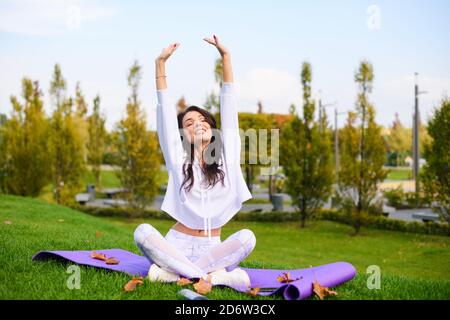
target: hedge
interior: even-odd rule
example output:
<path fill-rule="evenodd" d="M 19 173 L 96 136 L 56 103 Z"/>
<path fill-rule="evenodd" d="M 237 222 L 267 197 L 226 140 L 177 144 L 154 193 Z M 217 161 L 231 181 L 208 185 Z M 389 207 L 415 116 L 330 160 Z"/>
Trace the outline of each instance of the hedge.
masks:
<path fill-rule="evenodd" d="M 450 236 L 450 224 L 430 222 L 409 222 L 401 220 L 388 218 L 382 215 L 376 216 L 363 216 L 362 221 L 363 226 L 376 229 L 406 232 L 414 233 L 440 235 Z M 271 212 L 240 212 L 232 218 L 233 221 L 249 221 L 272 222 L 289 222 L 300 221 L 300 212 L 285 212 L 273 211 Z M 71 208 L 96 216 L 105 217 L 130 217 L 129 212 L 126 208 L 116 207 L 108 207 L 102 208 L 87 206 L 76 205 Z M 322 209 L 313 217 L 313 220 L 327 220 L 345 224 L 352 225 L 351 218 L 345 213 L 336 210 Z M 159 210 L 151 210 L 145 209 L 133 218 L 152 218 L 168 220 L 174 219 L 164 212 Z"/>

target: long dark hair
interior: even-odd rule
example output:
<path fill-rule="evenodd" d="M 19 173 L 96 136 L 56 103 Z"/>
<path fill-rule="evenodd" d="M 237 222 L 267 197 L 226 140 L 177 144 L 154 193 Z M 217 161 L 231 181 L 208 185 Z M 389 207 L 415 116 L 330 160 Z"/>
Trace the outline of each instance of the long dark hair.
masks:
<path fill-rule="evenodd" d="M 197 111 L 202 115 L 210 126 L 212 131 L 212 136 L 210 142 L 207 147 L 203 150 L 202 157 L 206 157 L 209 161 L 205 161 L 205 167 L 201 167 L 207 181 L 208 188 L 214 186 L 217 182 L 221 181 L 222 185 L 224 185 L 225 172 L 219 167 L 223 167 L 223 163 L 219 163 L 222 155 L 223 143 L 218 130 L 212 130 L 217 128 L 215 117 L 208 111 L 197 106 L 192 105 L 177 115 L 178 122 L 178 126 L 180 130 L 182 143 L 183 147 L 190 156 L 190 161 L 185 162 L 183 165 L 183 171 L 184 179 L 180 189 L 186 184 L 185 190 L 190 191 L 194 182 L 194 178 L 192 166 L 194 159 L 194 144 L 190 142 L 184 133 L 182 122 L 184 116 L 191 111 Z M 213 145 L 212 142 L 216 142 Z"/>

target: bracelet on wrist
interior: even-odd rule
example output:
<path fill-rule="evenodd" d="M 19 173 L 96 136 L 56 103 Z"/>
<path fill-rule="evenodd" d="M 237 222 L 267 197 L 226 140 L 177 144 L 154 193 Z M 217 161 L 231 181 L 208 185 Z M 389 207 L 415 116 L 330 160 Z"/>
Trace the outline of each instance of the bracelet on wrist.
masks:
<path fill-rule="evenodd" d="M 161 75 L 163 76 L 156 76 L 156 80 L 158 78 L 166 78 L 166 75 Z"/>

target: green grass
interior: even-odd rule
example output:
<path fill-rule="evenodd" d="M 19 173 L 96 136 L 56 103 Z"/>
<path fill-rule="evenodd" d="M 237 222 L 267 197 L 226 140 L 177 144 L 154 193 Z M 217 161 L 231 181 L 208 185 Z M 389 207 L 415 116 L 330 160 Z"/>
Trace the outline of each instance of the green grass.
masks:
<path fill-rule="evenodd" d="M 354 237 L 349 235 L 352 230 L 348 226 L 326 221 L 310 222 L 306 229 L 300 230 L 296 223 L 232 222 L 223 227 L 222 239 L 241 228 L 249 228 L 255 232 L 257 239 L 256 249 L 240 266 L 262 268 L 299 268 L 339 261 L 348 261 L 356 267 L 358 273 L 355 279 L 336 288 L 338 296 L 331 299 L 450 299 L 450 238 L 368 229 L 363 229 L 361 235 Z M 81 290 L 70 290 L 65 286 L 69 275 L 65 271 L 70 264 L 64 261 L 31 262 L 32 255 L 41 250 L 88 250 L 112 248 L 119 248 L 139 253 L 133 241 L 133 231 L 140 222 L 150 223 L 165 234 L 174 222 L 148 219 L 143 220 L 109 219 L 90 216 L 65 207 L 49 204 L 41 200 L 11 196 L 0 195 L 0 259 L 2 266 L 0 270 L 0 299 L 179 299 L 176 292 L 181 288 L 174 284 L 151 283 L 145 278 L 145 284 L 132 293 L 125 293 L 121 288 L 131 277 L 125 274 L 81 266 Z M 277 296 L 254 298 L 227 288 L 214 288 L 208 297 L 212 299 L 281 299 Z M 370 265 L 378 265 L 382 270 L 381 290 L 369 290 L 366 285 L 367 278 L 366 269 Z M 96 231 L 102 232 L 102 237 L 96 238 Z M 13 221 L 11 225 L 3 224 L 5 220 Z"/>
<path fill-rule="evenodd" d="M 100 174 L 100 180 L 101 188 L 117 188 L 121 187 L 120 181 L 114 171 L 109 171 L 103 170 Z M 52 195 L 53 183 L 50 183 L 44 188 L 38 198 L 50 203 L 55 203 Z M 95 184 L 95 178 L 92 173 L 88 170 L 81 179 L 82 187 L 79 191 L 80 193 L 85 192 L 87 184 Z M 167 171 L 162 171 L 160 184 L 167 184 L 168 179 L 168 175 Z M 107 198 L 103 193 L 97 192 L 96 198 Z M 159 193 L 163 195 L 165 194 L 164 190 Z"/>
<path fill-rule="evenodd" d="M 395 169 L 390 168 L 388 174 L 386 178 L 386 180 L 409 180 L 413 179 L 412 173 L 412 169 L 408 168 L 393 168 Z"/>
<path fill-rule="evenodd" d="M 246 201 L 245 204 L 271 204 L 270 200 L 265 198 L 253 198 Z M 284 203 L 282 204 L 287 205 L 291 205 L 292 203 L 292 201 L 286 200 L 282 202 Z"/>
<path fill-rule="evenodd" d="M 106 171 L 102 170 L 100 174 L 100 181 L 102 188 L 112 188 L 121 187 L 120 181 L 114 171 Z M 95 178 L 91 171 L 89 171 L 83 176 L 82 181 L 83 186 L 85 186 L 88 184 L 95 184 Z"/>

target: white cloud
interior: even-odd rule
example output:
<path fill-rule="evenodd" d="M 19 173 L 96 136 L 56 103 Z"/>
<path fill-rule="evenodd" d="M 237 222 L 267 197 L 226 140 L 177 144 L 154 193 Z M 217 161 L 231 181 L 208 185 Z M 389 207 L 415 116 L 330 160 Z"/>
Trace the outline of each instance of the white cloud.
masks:
<path fill-rule="evenodd" d="M 291 104 L 294 103 L 298 105 L 298 101 L 301 93 L 299 80 L 289 73 L 271 68 L 257 68 L 250 71 L 242 77 L 236 79 L 236 83 L 237 95 L 241 105 L 240 111 L 256 112 L 258 100 L 261 100 L 263 107 L 263 111 L 269 113 L 287 113 Z"/>
<path fill-rule="evenodd" d="M 50 36 L 61 35 L 69 31 L 83 28 L 84 23 L 88 23 L 93 22 L 116 15 L 117 11 L 113 8 L 97 5 L 95 1 L 79 0 L 57 1 L 59 0 L 24 0 L 20 1 L 6 0 L 0 4 L 0 32 L 24 34 L 27 35 Z"/>

